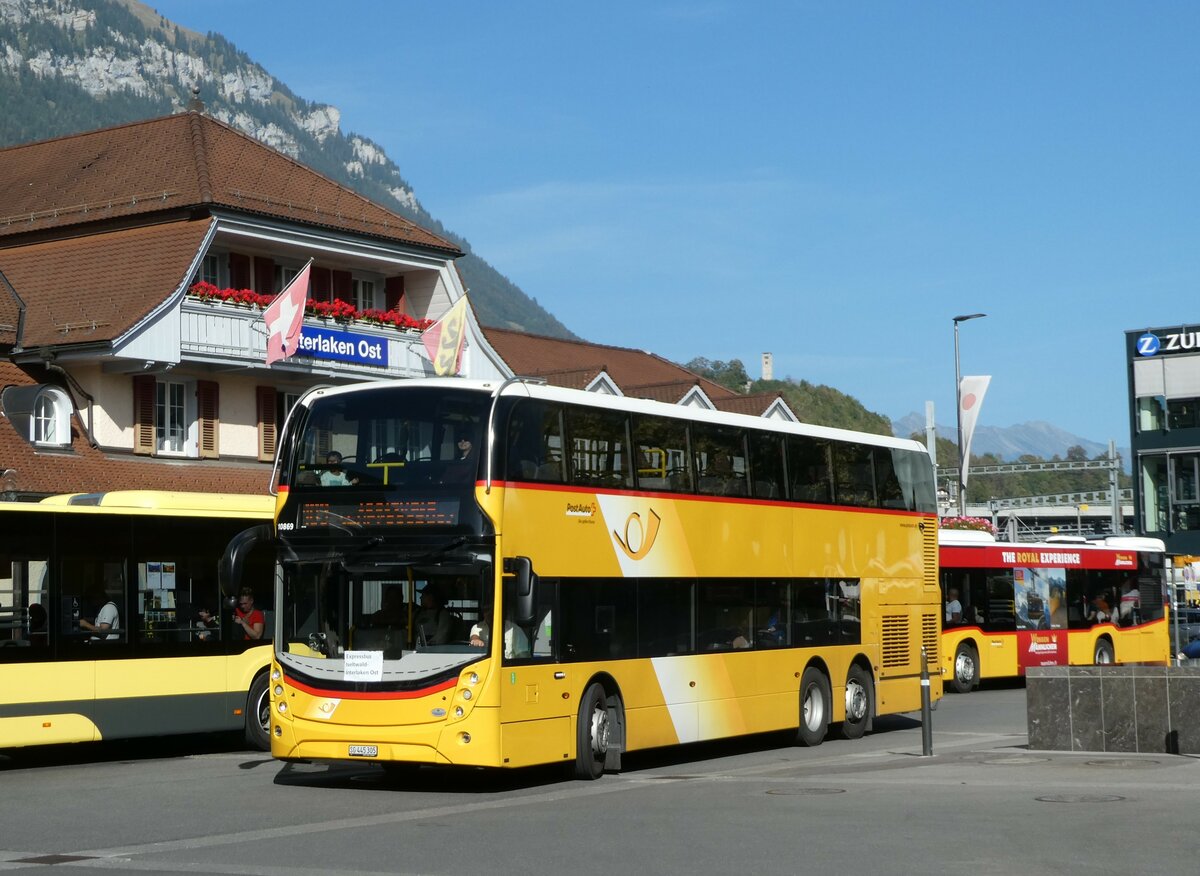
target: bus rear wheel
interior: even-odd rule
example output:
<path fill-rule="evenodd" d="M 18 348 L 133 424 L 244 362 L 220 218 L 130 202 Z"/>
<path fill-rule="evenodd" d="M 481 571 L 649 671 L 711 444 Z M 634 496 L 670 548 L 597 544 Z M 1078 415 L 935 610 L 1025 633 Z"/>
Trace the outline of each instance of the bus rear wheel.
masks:
<path fill-rule="evenodd" d="M 978 654 L 974 646 L 967 642 L 963 642 L 958 645 L 955 653 L 953 677 L 951 681 L 951 688 L 958 693 L 968 693 L 979 684 L 979 663 Z"/>
<path fill-rule="evenodd" d="M 256 677 L 252 683 L 248 694 L 245 712 L 245 739 L 248 745 L 261 751 L 270 751 L 270 708 L 269 685 L 267 674 L 264 672 Z"/>
<path fill-rule="evenodd" d="M 1112 644 L 1106 639 L 1099 639 L 1096 643 L 1094 651 L 1094 665 L 1108 665 L 1115 663 L 1115 657 Z"/>
<path fill-rule="evenodd" d="M 819 746 L 825 737 L 829 721 L 831 698 L 830 685 L 824 674 L 814 667 L 807 667 L 802 675 L 800 687 L 800 720 L 797 738 L 798 742 L 809 747 Z"/>
<path fill-rule="evenodd" d="M 865 734 L 873 712 L 873 685 L 870 675 L 862 666 L 855 664 L 850 667 L 846 682 L 845 705 L 845 718 L 839 728 L 839 735 L 845 739 L 859 739 Z"/>
<path fill-rule="evenodd" d="M 612 732 L 612 728 L 605 690 L 600 683 L 592 683 L 585 691 L 581 701 L 577 724 L 577 752 L 575 764 L 575 777 L 586 780 L 595 780 L 603 774 Z"/>

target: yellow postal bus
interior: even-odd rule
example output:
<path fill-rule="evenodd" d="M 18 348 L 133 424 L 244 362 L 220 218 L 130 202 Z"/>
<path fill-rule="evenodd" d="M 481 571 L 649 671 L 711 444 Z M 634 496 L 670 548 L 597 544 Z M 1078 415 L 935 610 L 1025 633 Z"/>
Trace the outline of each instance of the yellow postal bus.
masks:
<path fill-rule="evenodd" d="M 1029 666 L 1108 664 L 1115 662 L 1169 664 L 1170 646 L 1164 591 L 1165 543 L 1153 538 L 1117 537 L 1089 540 L 1079 537 L 1059 537 L 1039 543 L 1006 543 L 984 532 L 940 530 L 940 557 L 944 620 L 942 639 L 943 673 L 951 689 L 967 693 L 984 679 L 1022 677 Z"/>
<path fill-rule="evenodd" d="M 917 442 L 535 385 L 431 379 L 315 390 L 295 406 L 280 442 L 277 527 L 279 573 L 270 745 L 278 758 L 512 767 L 563 761 L 587 779 L 619 766 L 622 752 L 790 728 L 808 745 L 820 744 L 830 726 L 849 738 L 866 733 L 876 715 L 919 709 L 921 647 L 936 669 L 939 631 L 934 480 L 930 458 Z M 241 551 L 271 533 L 250 531 L 230 546 L 228 572 L 236 582 Z"/>
<path fill-rule="evenodd" d="M 267 669 L 270 661 L 269 628 L 262 640 L 250 641 L 233 620 L 233 595 L 218 592 L 218 562 L 230 538 L 253 522 L 272 519 L 272 497 L 171 492 L 125 491 L 57 496 L 38 503 L 0 502 L 0 748 L 240 729 L 251 743 L 266 749 Z M 247 559 L 246 582 L 254 586 L 258 609 L 270 609 L 273 555 L 267 550 Z"/>

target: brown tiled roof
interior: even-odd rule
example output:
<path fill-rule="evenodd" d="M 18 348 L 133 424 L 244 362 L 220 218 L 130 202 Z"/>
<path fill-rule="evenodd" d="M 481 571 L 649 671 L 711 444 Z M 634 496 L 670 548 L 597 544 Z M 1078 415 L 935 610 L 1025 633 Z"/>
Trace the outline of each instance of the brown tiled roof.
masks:
<path fill-rule="evenodd" d="M 762 416 L 777 401 L 783 398 L 782 393 L 776 392 L 768 392 L 745 395 L 740 395 L 729 398 L 714 400 L 714 404 L 717 409 L 726 412 L 747 414 L 755 416 Z"/>
<path fill-rule="evenodd" d="M 624 393 L 638 396 L 642 393 L 630 393 L 627 387 L 683 387 L 673 401 L 678 401 L 693 386 L 698 385 L 711 400 L 733 397 L 737 394 L 657 355 L 642 351 L 575 340 L 567 340 L 494 328 L 483 328 L 490 344 L 517 375 L 545 377 L 550 384 L 568 386 L 555 379 L 556 375 L 574 373 L 591 369 L 605 371 Z M 604 363 L 599 366 L 583 363 Z"/>
<path fill-rule="evenodd" d="M 664 402 L 674 404 L 678 403 L 690 392 L 698 387 L 700 379 L 692 374 L 692 379 L 688 381 L 677 380 L 664 383 L 629 386 L 621 386 L 622 392 L 627 396 Z"/>
<path fill-rule="evenodd" d="M 0 491 L 36 496 L 78 492 L 103 492 L 120 489 L 178 490 L 185 483 L 189 491 L 249 494 L 266 493 L 271 468 L 264 464 L 153 460 L 113 454 L 91 447 L 76 418 L 72 418 L 72 443 L 69 449 L 50 451 L 37 449 L 19 435 L 7 417 L 0 417 Z M 25 368 L 0 360 L 0 389 L 11 385 L 60 384 L 54 376 L 37 367 Z"/>
<path fill-rule="evenodd" d="M 0 150 L 0 240 L 19 234 L 190 207 L 223 207 L 389 239 L 460 255 L 457 246 L 227 125 L 198 112 L 187 112 Z"/>
<path fill-rule="evenodd" d="M 111 231 L 86 236 L 46 241 L 0 249 L 0 270 L 26 303 L 26 322 L 22 347 L 105 343 L 122 334 L 148 315 L 151 309 L 165 301 L 186 278 L 186 272 L 212 222 L 211 218 Z M 8 298 L 6 291 L 0 288 L 0 298 Z"/>

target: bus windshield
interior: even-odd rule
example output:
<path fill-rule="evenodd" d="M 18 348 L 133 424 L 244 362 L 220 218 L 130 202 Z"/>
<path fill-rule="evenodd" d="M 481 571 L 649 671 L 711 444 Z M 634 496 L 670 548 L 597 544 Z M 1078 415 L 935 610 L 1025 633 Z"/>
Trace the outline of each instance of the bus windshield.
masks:
<path fill-rule="evenodd" d="M 303 426 L 289 479 L 292 487 L 302 490 L 314 487 L 401 487 L 434 488 L 445 486 L 451 491 L 473 487 L 479 470 L 489 399 L 487 395 L 427 389 L 382 387 L 359 393 L 335 395 L 314 399 Z"/>
<path fill-rule="evenodd" d="M 288 486 L 288 509 L 280 519 L 295 522 L 280 529 L 293 544 L 329 538 L 354 538 L 372 533 L 419 529 L 427 533 L 477 533 L 484 524 L 472 494 L 480 474 L 490 397 L 483 393 L 383 386 L 354 393 L 338 393 L 314 398 L 294 437 L 285 439 L 293 449 L 280 486 Z"/>
<path fill-rule="evenodd" d="M 389 682 L 396 689 L 429 682 L 430 678 L 484 655 L 488 637 L 492 595 L 490 563 L 453 562 L 427 566 L 388 565 L 359 568 L 340 562 L 284 563 L 283 619 L 284 639 L 280 644 L 281 659 L 292 668 L 324 684 L 354 679 L 353 661 L 357 653 L 382 652 L 375 677 L 358 676 L 359 681 Z"/>

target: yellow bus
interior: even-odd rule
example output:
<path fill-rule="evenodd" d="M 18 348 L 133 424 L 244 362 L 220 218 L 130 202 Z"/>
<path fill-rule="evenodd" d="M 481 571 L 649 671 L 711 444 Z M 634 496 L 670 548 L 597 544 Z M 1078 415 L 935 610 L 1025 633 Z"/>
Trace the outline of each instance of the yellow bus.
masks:
<path fill-rule="evenodd" d="M 928 650 L 934 698 L 939 698 L 935 491 L 931 462 L 923 447 L 910 441 L 511 381 L 428 379 L 314 390 L 297 403 L 283 432 L 276 480 L 279 577 L 272 686 L 271 747 L 281 759 L 515 767 L 561 761 L 585 779 L 619 767 L 623 752 L 791 728 L 806 745 L 820 744 L 830 726 L 848 738 L 868 731 L 875 716 L 919 709 L 922 645 Z M 231 546 L 232 558 L 263 535 L 251 532 Z"/>
<path fill-rule="evenodd" d="M 234 595 L 218 592 L 218 563 L 229 540 L 251 522 L 272 520 L 272 497 L 149 491 L 61 495 L 38 502 L 0 502 L 0 748 L 226 730 L 243 730 L 249 743 L 267 749 L 267 672 L 272 654 L 266 626 L 262 640 L 248 640 L 243 628 L 234 623 Z M 273 553 L 265 550 L 243 560 L 246 581 L 254 586 L 257 610 L 269 612 L 273 588 Z"/>
<path fill-rule="evenodd" d="M 980 680 L 1021 677 L 1030 666 L 1142 663 L 1169 665 L 1171 654 L 1164 579 L 1165 545 L 1160 539 L 1112 536 L 1094 540 L 1070 536 L 1034 543 L 999 542 L 987 532 L 939 530 L 940 575 L 943 593 L 942 672 L 952 690 L 964 693 L 978 686 Z"/>

